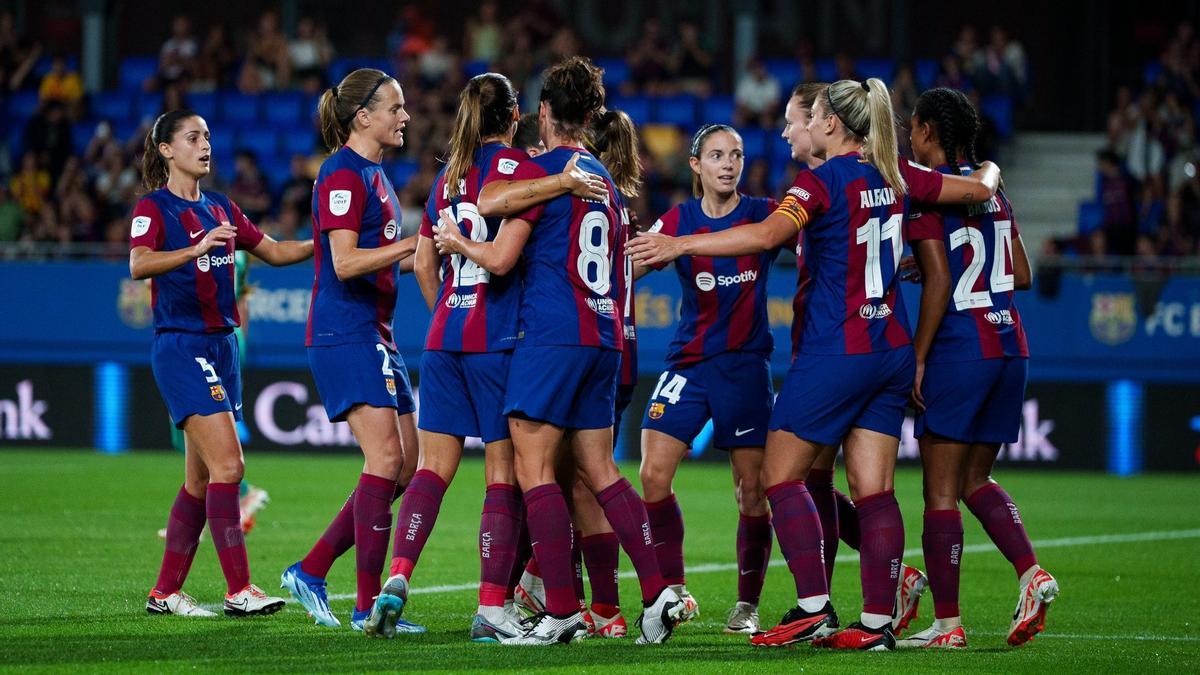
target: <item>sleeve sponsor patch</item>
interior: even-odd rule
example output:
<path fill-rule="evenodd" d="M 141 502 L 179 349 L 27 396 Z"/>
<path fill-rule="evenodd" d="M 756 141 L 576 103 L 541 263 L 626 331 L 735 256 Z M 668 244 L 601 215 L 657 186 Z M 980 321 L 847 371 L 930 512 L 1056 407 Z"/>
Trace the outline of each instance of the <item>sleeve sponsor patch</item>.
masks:
<path fill-rule="evenodd" d="M 926 166 L 911 160 L 907 160 L 908 163 L 911 167 L 928 172 L 932 170 Z"/>
<path fill-rule="evenodd" d="M 140 237 L 146 234 L 149 230 L 151 223 L 150 217 L 146 216 L 138 216 L 132 219 L 132 238 Z"/>
<path fill-rule="evenodd" d="M 349 210 L 351 203 L 352 195 L 350 190 L 332 190 L 329 196 L 329 209 L 332 215 L 337 216 L 345 215 Z"/>
<path fill-rule="evenodd" d="M 788 194 L 806 202 L 811 201 L 812 197 L 808 191 L 802 188 L 793 186 L 788 190 Z"/>
<path fill-rule="evenodd" d="M 652 233 L 658 233 L 663 229 L 664 225 L 662 219 L 659 219 L 646 231 Z"/>
<path fill-rule="evenodd" d="M 497 164 L 497 171 L 502 174 L 511 175 L 514 173 L 518 166 L 518 162 L 513 159 L 500 159 Z"/>

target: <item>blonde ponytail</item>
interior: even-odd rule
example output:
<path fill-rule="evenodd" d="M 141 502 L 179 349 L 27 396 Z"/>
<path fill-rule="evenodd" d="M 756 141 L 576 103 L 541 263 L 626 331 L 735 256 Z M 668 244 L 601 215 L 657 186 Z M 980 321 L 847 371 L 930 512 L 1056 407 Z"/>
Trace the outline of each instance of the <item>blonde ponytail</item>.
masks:
<path fill-rule="evenodd" d="M 450 150 L 445 177 L 445 184 L 448 197 L 455 197 L 459 195 L 459 186 L 474 160 L 475 151 L 481 146 L 480 121 L 481 114 L 480 105 L 481 92 L 473 79 L 460 94 L 460 102 L 449 144 Z"/>
<path fill-rule="evenodd" d="M 907 185 L 899 171 L 897 144 L 893 109 L 890 95 L 885 84 L 877 78 L 872 78 L 863 83 L 852 80 L 843 80 L 833 83 L 826 91 L 826 103 L 832 113 L 841 120 L 847 136 L 863 144 L 865 159 L 879 171 L 887 184 L 900 194 L 907 193 Z"/>

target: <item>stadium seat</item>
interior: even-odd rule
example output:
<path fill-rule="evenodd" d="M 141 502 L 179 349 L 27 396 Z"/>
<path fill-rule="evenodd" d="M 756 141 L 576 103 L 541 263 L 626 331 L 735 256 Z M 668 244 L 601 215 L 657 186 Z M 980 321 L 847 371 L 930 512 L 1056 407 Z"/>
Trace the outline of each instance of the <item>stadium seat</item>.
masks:
<path fill-rule="evenodd" d="M 237 124 L 250 124 L 259 121 L 258 97 L 232 92 L 226 92 L 221 95 L 221 106 L 222 118 L 225 122 Z"/>
<path fill-rule="evenodd" d="M 36 61 L 32 70 L 32 75 L 38 82 L 50 71 L 53 59 L 52 56 L 43 56 Z M 67 67 L 69 71 L 73 71 L 78 73 L 80 68 L 78 56 L 72 54 L 66 56 Z"/>
<path fill-rule="evenodd" d="M 277 92 L 262 96 L 263 115 L 267 121 L 274 125 L 295 125 L 303 119 L 301 108 L 302 95 L 297 92 Z"/>
<path fill-rule="evenodd" d="M 1164 72 L 1163 64 L 1158 59 L 1147 62 L 1143 70 L 1143 79 L 1146 84 L 1151 85 L 1155 83 Z"/>
<path fill-rule="evenodd" d="M 110 92 L 98 92 L 91 96 L 90 107 L 92 116 L 101 119 L 107 119 L 115 123 L 128 120 L 133 116 L 133 96 L 126 92 Z"/>
<path fill-rule="evenodd" d="M 631 75 L 631 71 L 627 62 L 622 58 L 597 58 L 594 63 L 604 70 L 603 81 L 605 86 L 611 88 L 618 88 L 630 80 Z"/>
<path fill-rule="evenodd" d="M 123 143 L 127 143 L 131 141 L 145 141 L 141 135 L 143 128 L 139 120 L 114 121 L 112 130 L 114 138 Z"/>
<path fill-rule="evenodd" d="M 7 143 L 9 152 L 15 167 L 19 168 L 24 149 L 23 126 L 14 126 L 8 130 L 8 134 Z"/>
<path fill-rule="evenodd" d="M 279 146 L 276 128 L 268 126 L 255 126 L 241 129 L 237 135 L 236 147 L 240 150 L 244 149 L 252 152 L 263 161 L 276 154 Z"/>
<path fill-rule="evenodd" d="M 1103 204 L 1093 201 L 1080 202 L 1078 209 L 1077 222 L 1078 235 L 1086 235 L 1103 227 L 1104 215 Z"/>
<path fill-rule="evenodd" d="M 1014 107 L 1012 99 L 1003 95 L 995 95 L 982 98 L 980 106 L 983 114 L 990 118 L 995 125 L 998 136 L 1004 141 L 1012 138 L 1014 131 Z"/>
<path fill-rule="evenodd" d="M 95 134 L 97 123 L 90 121 L 72 123 L 72 144 L 73 152 L 77 155 L 83 155 Z"/>
<path fill-rule="evenodd" d="M 832 82 L 836 80 L 837 76 L 837 69 L 835 60 L 832 58 L 818 58 L 814 60 L 814 65 L 816 72 L 819 81 L 826 82 Z"/>
<path fill-rule="evenodd" d="M 687 94 L 653 98 L 652 113 L 652 121 L 663 124 L 670 124 L 690 128 L 696 126 L 696 118 L 697 100 L 695 96 Z"/>
<path fill-rule="evenodd" d="M 156 74 L 158 65 L 158 58 L 154 56 L 133 56 L 122 59 L 118 71 L 118 86 L 121 91 L 137 92 L 142 90 L 144 82 Z"/>
<path fill-rule="evenodd" d="M 766 142 L 772 165 L 785 165 L 792 161 L 791 156 L 791 146 L 781 138 L 778 133 L 773 132 L 768 134 Z"/>
<path fill-rule="evenodd" d="M 639 125 L 651 122 L 651 101 L 648 97 L 640 96 L 632 96 L 628 97 L 618 96 L 613 96 L 609 98 L 607 107 L 621 110 L 627 113 L 634 123 Z"/>
<path fill-rule="evenodd" d="M 135 114 L 135 118 L 139 120 L 149 119 L 153 121 L 163 110 L 163 100 L 160 95 L 152 93 L 147 93 L 140 96 L 136 99 Z"/>
<path fill-rule="evenodd" d="M 20 91 L 10 94 L 8 101 L 8 116 L 23 127 L 23 122 L 33 116 L 36 112 L 39 106 L 39 97 L 37 91 Z"/>
<path fill-rule="evenodd" d="M 799 62 L 791 58 L 770 58 L 763 61 L 764 67 L 780 84 L 781 90 L 789 91 L 799 83 L 802 75 L 802 69 Z"/>
<path fill-rule="evenodd" d="M 217 95 L 212 92 L 205 92 L 201 93 L 189 93 L 186 98 L 187 106 L 208 121 L 211 126 L 217 119 L 218 106 Z"/>
<path fill-rule="evenodd" d="M 890 86 L 895 68 L 894 62 L 890 59 L 870 58 L 865 58 L 856 60 L 855 67 L 864 80 L 870 78 L 877 78 L 882 80 Z"/>
<path fill-rule="evenodd" d="M 721 95 L 712 95 L 701 100 L 701 109 L 699 123 L 704 124 L 732 124 L 735 107 L 733 96 Z"/>
<path fill-rule="evenodd" d="M 306 126 L 284 127 L 280 133 L 280 143 L 282 152 L 289 157 L 298 154 L 307 156 L 312 155 L 316 148 L 316 134 L 315 130 Z"/>
<path fill-rule="evenodd" d="M 235 167 L 235 155 L 231 149 L 224 151 L 218 151 L 214 144 L 211 158 L 212 162 L 213 171 L 222 178 L 229 181 L 233 178 Z"/>
<path fill-rule="evenodd" d="M 409 159 L 400 159 L 384 162 L 383 167 L 387 176 L 391 181 L 395 190 L 398 192 L 402 190 L 419 170 L 419 166 L 416 161 Z"/>
<path fill-rule="evenodd" d="M 755 128 L 740 129 L 739 131 L 743 139 L 746 163 L 748 163 L 756 159 L 768 157 L 768 132 L 766 130 Z"/>
<path fill-rule="evenodd" d="M 466 78 L 471 78 L 490 71 L 490 63 L 486 60 L 477 60 L 465 61 L 463 64 L 463 71 Z"/>
<path fill-rule="evenodd" d="M 934 86 L 940 67 L 938 61 L 934 59 L 923 58 L 915 60 L 914 67 L 914 75 L 918 88 L 923 91 Z"/>
<path fill-rule="evenodd" d="M 349 73 L 360 68 L 375 68 L 390 74 L 392 69 L 391 63 L 386 59 L 375 59 L 363 57 L 343 57 L 332 60 L 329 69 L 330 82 L 338 83 Z"/>
<path fill-rule="evenodd" d="M 227 132 L 218 130 L 210 134 L 210 144 L 213 155 L 233 155 L 236 144 L 235 134 L 231 130 Z"/>
<path fill-rule="evenodd" d="M 291 173 L 290 160 L 287 156 L 280 155 L 260 156 L 259 166 L 261 171 L 268 183 L 269 189 L 273 194 L 279 191 L 283 185 L 290 177 Z"/>

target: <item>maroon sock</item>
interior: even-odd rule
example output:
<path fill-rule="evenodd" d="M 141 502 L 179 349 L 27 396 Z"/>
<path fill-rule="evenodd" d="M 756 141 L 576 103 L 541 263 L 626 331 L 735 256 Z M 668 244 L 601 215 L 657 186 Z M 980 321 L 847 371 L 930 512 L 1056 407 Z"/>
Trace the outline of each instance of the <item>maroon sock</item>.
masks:
<path fill-rule="evenodd" d="M 517 486 L 501 483 L 487 485 L 480 524 L 479 542 L 480 560 L 480 581 L 479 602 L 481 606 L 503 607 L 507 586 L 515 565 L 521 525 L 521 499 Z"/>
<path fill-rule="evenodd" d="M 772 544 L 770 515 L 754 516 L 740 514 L 736 540 L 739 572 L 738 583 L 738 601 L 758 605 L 768 566 Z"/>
<path fill-rule="evenodd" d="M 166 530 L 166 543 L 161 567 L 154 589 L 162 594 L 167 595 L 180 590 L 186 578 L 195 555 L 199 539 L 206 521 L 205 500 L 191 496 L 185 488 L 181 487 L 171 508 Z"/>
<path fill-rule="evenodd" d="M 206 510 L 208 523 L 223 573 L 227 583 L 227 593 L 232 594 L 239 592 L 249 584 L 249 568 L 244 536 L 240 523 L 239 483 L 220 483 L 210 482 L 207 489 L 206 500 Z"/>
<path fill-rule="evenodd" d="M 861 531 L 860 572 L 864 601 L 864 613 L 893 615 L 896 591 L 904 548 L 904 528 L 900 510 L 893 491 L 889 490 L 862 498 L 856 504 Z"/>
<path fill-rule="evenodd" d="M 355 491 L 352 492 L 327 528 L 301 562 L 301 568 L 305 573 L 321 578 L 325 578 L 336 559 L 350 549 L 354 543 L 354 523 L 353 508 Z"/>
<path fill-rule="evenodd" d="M 581 544 L 582 532 L 576 528 L 572 534 L 572 553 L 571 557 L 573 578 L 573 587 L 576 598 L 580 605 L 584 605 L 586 598 L 583 580 L 583 561 Z"/>
<path fill-rule="evenodd" d="M 782 552 L 794 577 L 798 599 L 828 594 L 822 551 L 822 536 L 821 523 L 807 488 L 801 480 L 777 484 L 765 491 L 772 508 L 771 521 Z"/>
<path fill-rule="evenodd" d="M 540 569 L 546 594 L 546 610 L 552 614 L 562 616 L 575 613 L 579 608 L 573 585 L 573 575 L 571 566 L 572 530 L 571 520 L 561 488 L 556 484 L 547 484 L 532 488 L 524 493 L 531 544 Z"/>
<path fill-rule="evenodd" d="M 924 557 L 935 606 L 935 618 L 942 619 L 960 616 L 959 599 L 960 562 L 963 543 L 963 522 L 959 510 L 925 510 L 922 540 Z"/>
<path fill-rule="evenodd" d="M 667 584 L 661 574 L 650 524 L 645 505 L 636 491 L 627 479 L 621 478 L 595 495 L 630 560 L 639 579 L 643 603 L 652 602 Z"/>
<path fill-rule="evenodd" d="M 995 483 L 988 483 L 969 496 L 965 501 L 972 514 L 980 521 L 989 536 L 1000 551 L 1013 565 L 1018 577 L 1038 562 L 1016 505 L 1002 487 Z"/>
<path fill-rule="evenodd" d="M 582 555 L 588 572 L 592 606 L 601 605 L 619 606 L 618 578 L 619 544 L 617 536 L 612 531 L 581 538 Z"/>
<path fill-rule="evenodd" d="M 674 493 L 659 502 L 645 503 L 645 509 L 649 518 L 658 564 L 666 584 L 676 585 L 685 583 L 685 570 L 683 550 L 684 526 L 682 514 Z"/>
<path fill-rule="evenodd" d="M 521 506 L 521 523 L 517 547 L 517 552 L 507 585 L 505 595 L 507 601 L 515 597 L 515 588 L 524 572 L 528 563 L 532 560 L 532 552 L 526 520 L 527 516 L 522 499 Z"/>
<path fill-rule="evenodd" d="M 360 475 L 358 486 L 354 494 L 353 512 L 356 555 L 357 595 L 356 609 L 360 611 L 369 609 L 381 590 L 380 578 L 387 555 L 387 547 L 392 524 L 391 505 L 396 486 L 395 481 L 365 473 Z"/>
<path fill-rule="evenodd" d="M 421 552 L 436 521 L 447 486 L 446 482 L 435 472 L 423 469 L 417 471 L 404 492 L 397 519 L 390 570 L 391 575 L 401 574 L 410 579 Z"/>
<path fill-rule="evenodd" d="M 861 531 L 857 507 L 853 501 L 846 494 L 834 489 L 834 497 L 837 502 L 838 536 L 840 540 L 856 551 L 860 550 L 861 544 Z"/>
<path fill-rule="evenodd" d="M 838 504 L 833 483 L 833 469 L 811 469 L 804 482 L 809 491 L 822 527 L 824 562 L 827 584 L 831 588 L 833 572 L 839 543 L 839 531 Z"/>

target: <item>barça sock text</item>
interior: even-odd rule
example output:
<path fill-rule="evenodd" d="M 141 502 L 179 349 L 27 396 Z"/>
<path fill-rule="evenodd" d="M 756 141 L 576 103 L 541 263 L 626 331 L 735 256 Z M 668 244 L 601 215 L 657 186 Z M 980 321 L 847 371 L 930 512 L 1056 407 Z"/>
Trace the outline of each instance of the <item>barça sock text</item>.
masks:
<path fill-rule="evenodd" d="M 684 521 L 675 495 L 673 493 L 665 499 L 652 503 L 646 502 L 645 506 L 653 536 L 658 564 L 665 582 L 670 585 L 685 584 L 685 570 L 683 549 L 684 533 Z"/>
<path fill-rule="evenodd" d="M 972 513 L 980 522 L 1001 553 L 1011 562 L 1018 577 L 1038 562 L 1017 508 L 1007 493 L 997 483 L 990 483 L 979 488 L 964 501 Z"/>
<path fill-rule="evenodd" d="M 824 565 L 826 573 L 827 585 L 831 586 L 834 567 L 839 544 L 839 520 L 838 516 L 839 504 L 833 484 L 833 471 L 829 469 L 811 469 L 804 482 L 807 487 L 821 523 L 823 538 Z"/>
<path fill-rule="evenodd" d="M 587 568 L 591 593 L 591 605 L 600 605 L 619 606 L 619 599 L 617 575 L 619 555 L 619 541 L 615 533 L 607 532 L 581 538 L 581 546 L 584 562 Z"/>
<path fill-rule="evenodd" d="M 447 485 L 438 474 L 429 470 L 423 469 L 416 472 L 403 495 L 396 523 L 390 575 L 402 575 L 411 580 L 413 570 L 436 521 Z"/>
<path fill-rule="evenodd" d="M 904 529 L 900 511 L 893 492 L 889 490 L 862 498 L 856 503 L 861 530 L 860 572 L 864 601 L 864 613 L 891 616 L 893 612 L 904 547 Z"/>
<path fill-rule="evenodd" d="M 650 523 L 644 503 L 627 479 L 621 478 L 597 494 L 597 498 L 626 553 L 629 557 L 638 577 L 644 603 L 653 601 L 666 585 L 660 570 Z"/>
<path fill-rule="evenodd" d="M 521 497 L 517 487 L 509 484 L 498 483 L 487 486 L 480 523 L 479 542 L 480 562 L 481 566 L 479 600 L 479 605 L 502 607 L 506 598 L 506 590 L 516 559 L 522 519 L 522 506 Z"/>
<path fill-rule="evenodd" d="M 960 566 L 963 543 L 963 524 L 961 514 L 958 510 L 929 510 L 924 513 L 924 527 L 922 537 L 923 553 L 935 606 L 935 618 L 945 619 L 959 616 L 959 592 Z"/>

